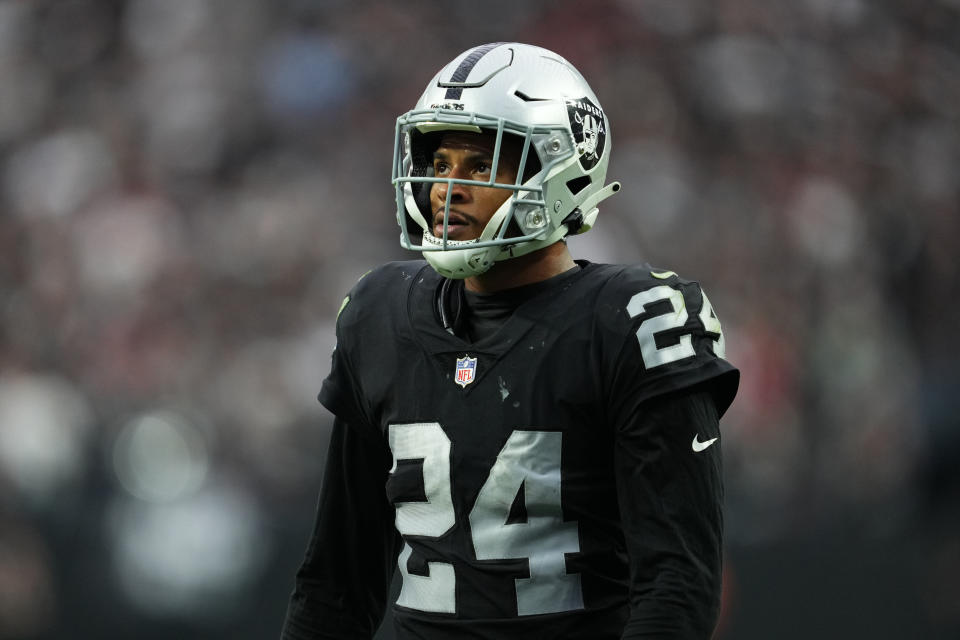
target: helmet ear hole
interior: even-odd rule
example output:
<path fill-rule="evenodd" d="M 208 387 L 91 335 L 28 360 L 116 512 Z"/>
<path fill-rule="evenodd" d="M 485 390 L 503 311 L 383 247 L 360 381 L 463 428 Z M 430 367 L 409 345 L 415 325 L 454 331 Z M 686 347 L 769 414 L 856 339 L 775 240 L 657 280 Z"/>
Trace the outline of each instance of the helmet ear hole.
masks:
<path fill-rule="evenodd" d="M 566 182 L 566 185 L 572 195 L 576 195 L 591 184 L 592 180 L 589 176 L 584 175 L 572 179 Z"/>

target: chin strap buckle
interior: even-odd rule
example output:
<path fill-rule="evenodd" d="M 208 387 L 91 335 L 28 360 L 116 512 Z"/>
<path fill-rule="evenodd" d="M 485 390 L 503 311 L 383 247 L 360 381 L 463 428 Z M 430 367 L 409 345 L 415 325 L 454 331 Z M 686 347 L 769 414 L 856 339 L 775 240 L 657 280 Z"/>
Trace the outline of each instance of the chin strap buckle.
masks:
<path fill-rule="evenodd" d="M 572 235 L 577 233 L 583 224 L 584 218 L 583 214 L 580 208 L 575 208 L 562 220 L 561 224 L 567 225 L 568 234 Z"/>
<path fill-rule="evenodd" d="M 602 201 L 619 191 L 621 186 L 619 182 L 612 182 L 596 192 L 582 202 L 580 207 L 576 208 L 569 214 L 565 217 L 561 223 L 567 225 L 568 235 L 574 235 L 579 233 L 583 233 L 591 229 L 597 217 L 599 211 L 597 205 Z M 582 213 L 584 209 L 588 212 L 586 214 Z"/>

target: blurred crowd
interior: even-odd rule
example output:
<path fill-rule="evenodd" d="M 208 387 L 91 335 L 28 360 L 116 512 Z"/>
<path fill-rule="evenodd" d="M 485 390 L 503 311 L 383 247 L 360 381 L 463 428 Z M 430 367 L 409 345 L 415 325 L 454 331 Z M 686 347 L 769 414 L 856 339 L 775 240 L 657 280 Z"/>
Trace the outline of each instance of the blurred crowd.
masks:
<path fill-rule="evenodd" d="M 412 106 L 435 71 L 463 50 L 488 41 L 519 40 L 551 48 L 572 61 L 589 80 L 609 116 L 614 150 L 609 175 L 623 183 L 621 194 L 605 203 L 594 231 L 570 241 L 574 255 L 602 262 L 647 262 L 702 281 L 724 324 L 729 359 L 742 369 L 741 392 L 723 425 L 727 488 L 727 534 L 733 595 L 723 623 L 737 638 L 789 636 L 749 631 L 750 563 L 763 550 L 811 549 L 830 539 L 838 563 L 864 549 L 913 549 L 898 565 L 904 592 L 918 593 L 914 622 L 938 639 L 960 632 L 960 286 L 960 0 L 670 0 L 381 2 L 361 0 L 1 0 L 0 22 L 0 638 L 263 638 L 277 635 L 296 565 L 307 541 L 331 420 L 315 399 L 333 347 L 333 321 L 341 298 L 360 274 L 383 261 L 416 257 L 399 249 L 390 174 L 394 118 Z M 793 598 L 788 575 L 774 586 Z"/>

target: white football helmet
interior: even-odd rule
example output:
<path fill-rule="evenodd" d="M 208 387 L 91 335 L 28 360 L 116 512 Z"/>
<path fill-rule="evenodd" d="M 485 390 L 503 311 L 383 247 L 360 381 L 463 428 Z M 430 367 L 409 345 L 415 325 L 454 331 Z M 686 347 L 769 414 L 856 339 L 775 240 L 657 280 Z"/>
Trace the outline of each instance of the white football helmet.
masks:
<path fill-rule="evenodd" d="M 443 277 L 458 279 L 479 275 L 491 267 L 494 262 L 520 256 L 557 242 L 566 235 L 585 232 L 595 224 L 599 203 L 620 189 L 619 182 L 604 185 L 611 147 L 609 124 L 597 98 L 581 74 L 564 58 L 546 49 L 519 43 L 493 43 L 469 49 L 445 66 L 431 81 L 414 108 L 397 119 L 392 175 L 403 248 L 419 251 Z M 465 241 L 447 239 L 452 189 L 448 188 L 443 232 L 439 238 L 433 234 L 429 194 L 432 183 L 463 184 L 507 189 L 513 195 L 496 211 L 478 238 Z M 435 132 L 448 130 L 489 131 L 497 133 L 490 181 L 433 177 L 432 155 L 439 140 Z M 520 136 L 522 151 L 516 182 L 510 185 L 494 182 L 504 135 Z M 412 220 L 422 229 L 422 234 L 411 224 Z M 413 241 L 420 234 L 420 244 Z"/>

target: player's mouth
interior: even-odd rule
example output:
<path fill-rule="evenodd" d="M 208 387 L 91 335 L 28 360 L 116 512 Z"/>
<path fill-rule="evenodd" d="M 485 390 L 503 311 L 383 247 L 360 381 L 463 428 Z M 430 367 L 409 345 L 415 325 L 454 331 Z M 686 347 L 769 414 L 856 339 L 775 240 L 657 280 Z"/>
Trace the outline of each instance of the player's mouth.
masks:
<path fill-rule="evenodd" d="M 471 226 L 471 219 L 467 216 L 457 212 L 451 211 L 448 218 L 447 227 L 447 238 L 451 240 L 467 240 L 472 238 L 468 237 Z M 443 238 L 444 229 L 443 216 L 443 211 L 435 213 L 433 229 L 433 235 L 438 238 Z"/>

